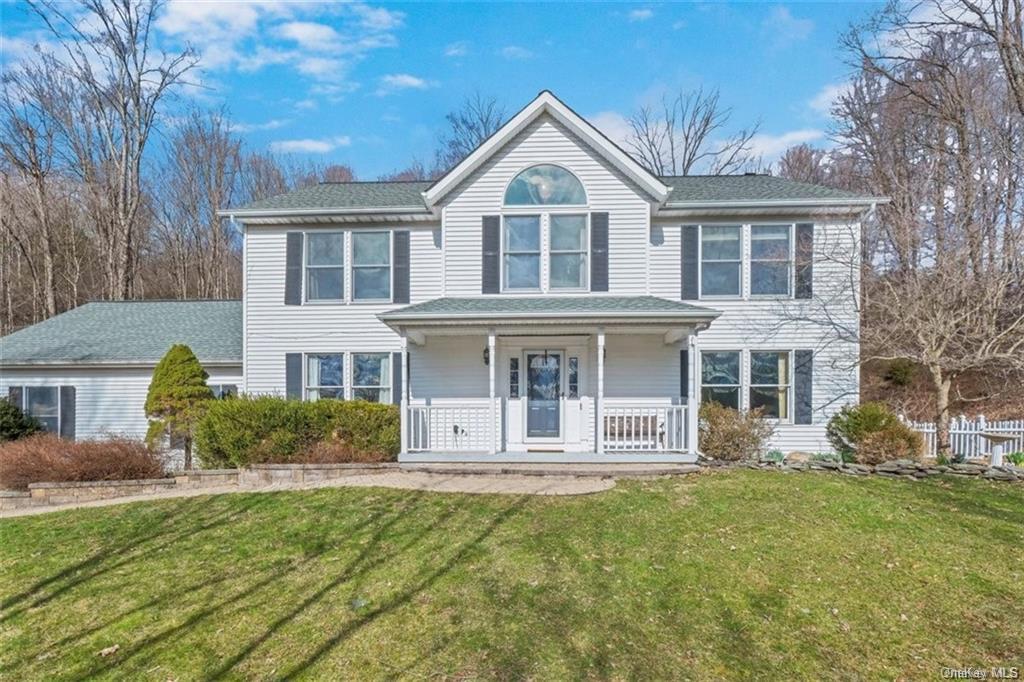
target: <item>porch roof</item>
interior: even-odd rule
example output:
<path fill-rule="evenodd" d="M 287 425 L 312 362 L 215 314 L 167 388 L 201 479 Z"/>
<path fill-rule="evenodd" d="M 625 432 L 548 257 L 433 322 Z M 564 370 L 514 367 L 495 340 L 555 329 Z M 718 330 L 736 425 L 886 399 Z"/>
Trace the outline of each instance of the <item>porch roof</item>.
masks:
<path fill-rule="evenodd" d="M 720 311 L 653 296 L 534 296 L 444 297 L 382 313 L 378 317 L 388 324 L 417 323 L 530 321 L 534 319 L 546 321 L 596 321 L 605 319 L 618 321 L 645 320 L 693 323 L 710 322 L 720 315 Z"/>

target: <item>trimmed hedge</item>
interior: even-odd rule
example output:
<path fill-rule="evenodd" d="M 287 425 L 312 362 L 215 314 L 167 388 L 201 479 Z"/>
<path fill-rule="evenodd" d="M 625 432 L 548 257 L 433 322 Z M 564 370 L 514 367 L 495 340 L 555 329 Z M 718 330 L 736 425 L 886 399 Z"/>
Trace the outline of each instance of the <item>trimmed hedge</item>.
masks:
<path fill-rule="evenodd" d="M 852 406 L 845 406 L 831 418 L 826 428 L 826 434 L 831 444 L 846 462 L 853 461 L 862 464 L 875 464 L 894 459 L 920 459 L 923 451 L 923 437 L 902 422 L 887 406 L 879 402 L 867 402 Z"/>
<path fill-rule="evenodd" d="M 0 488 L 24 490 L 33 482 L 68 482 L 164 478 L 164 461 L 139 441 L 118 437 L 100 440 L 69 441 L 44 432 L 0 444 Z"/>
<path fill-rule="evenodd" d="M 312 462 L 318 452 L 331 452 L 331 461 L 339 462 L 339 452 L 351 452 L 351 461 L 378 461 L 393 460 L 400 449 L 399 410 L 397 406 L 359 401 L 326 400 L 307 402 L 268 396 L 243 396 L 232 400 L 212 401 L 196 426 L 195 445 L 200 464 L 203 468 L 234 468 L 257 463 L 285 463 Z"/>

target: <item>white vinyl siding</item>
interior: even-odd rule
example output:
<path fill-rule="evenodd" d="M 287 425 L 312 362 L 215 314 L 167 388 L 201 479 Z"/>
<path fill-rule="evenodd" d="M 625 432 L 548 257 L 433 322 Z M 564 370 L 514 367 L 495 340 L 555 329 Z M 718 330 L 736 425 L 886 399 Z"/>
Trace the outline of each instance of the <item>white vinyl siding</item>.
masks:
<path fill-rule="evenodd" d="M 503 203 L 506 186 L 521 170 L 540 163 L 556 163 L 575 174 L 584 185 L 588 203 L 585 212 L 609 212 L 609 293 L 615 295 L 643 295 L 647 293 L 647 244 L 651 210 L 648 196 L 591 148 L 556 121 L 546 115 L 538 118 L 485 163 L 444 200 L 446 296 L 480 296 L 481 290 L 482 216 L 510 214 Z M 548 207 L 524 207 L 518 213 L 555 213 Z M 577 208 L 558 212 L 578 214 L 584 212 Z M 575 291 L 567 289 L 559 292 L 569 294 Z"/>
<path fill-rule="evenodd" d="M 244 390 L 249 393 L 285 395 L 285 354 L 293 352 L 317 353 L 350 352 L 382 353 L 401 350 L 399 336 L 378 319 L 376 314 L 404 306 L 387 302 L 361 302 L 357 305 L 320 305 L 284 306 L 285 241 L 287 232 L 302 229 L 309 233 L 316 228 L 297 226 L 248 226 L 246 230 L 245 335 L 246 380 Z M 443 296 L 441 232 L 437 225 L 395 227 L 410 231 L 410 304 L 419 303 Z M 351 292 L 351 281 L 346 281 L 346 290 Z"/>
<path fill-rule="evenodd" d="M 141 439 L 145 436 L 149 424 L 143 409 L 152 375 L 153 367 L 130 368 L 105 367 L 95 368 L 63 368 L 55 367 L 17 368 L 5 367 L 0 372 L 0 396 L 7 397 L 9 386 L 53 386 L 70 385 L 75 387 L 75 440 L 102 438 L 112 434 Z M 207 366 L 208 385 L 242 384 L 242 367 Z"/>

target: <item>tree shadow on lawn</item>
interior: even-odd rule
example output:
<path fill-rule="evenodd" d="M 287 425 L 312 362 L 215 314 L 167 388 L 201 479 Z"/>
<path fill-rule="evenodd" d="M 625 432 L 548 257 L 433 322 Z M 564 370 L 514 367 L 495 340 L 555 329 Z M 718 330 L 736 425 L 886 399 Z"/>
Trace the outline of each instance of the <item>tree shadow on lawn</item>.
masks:
<path fill-rule="evenodd" d="M 132 562 L 140 555 L 160 551 L 185 538 L 224 525 L 255 508 L 261 502 L 254 498 L 242 506 L 220 512 L 211 518 L 204 520 L 201 505 L 204 498 L 190 498 L 175 505 L 174 509 L 149 523 L 137 527 L 126 537 L 120 537 L 113 543 L 48 577 L 36 582 L 28 588 L 0 602 L 0 609 L 5 612 L 0 618 L 0 623 L 6 622 L 28 610 L 42 606 L 81 584 Z M 172 530 L 179 519 L 198 522 L 198 526 L 188 522 L 178 530 Z M 49 587 L 68 579 L 50 592 L 43 594 Z M 30 599 L 34 599 L 18 608 L 13 607 Z M 161 540 L 154 545 L 147 544 L 154 540 Z"/>
<path fill-rule="evenodd" d="M 280 676 L 283 679 L 294 679 L 307 671 L 337 647 L 368 625 L 409 603 L 419 594 L 428 589 L 471 555 L 500 527 L 521 511 L 530 497 L 525 495 L 518 498 L 495 516 L 472 538 L 462 543 L 438 568 L 430 569 L 425 565 L 415 582 L 380 606 L 358 617 L 339 630 L 302 661 Z M 427 535 L 423 533 L 419 537 L 397 551 L 405 552 Z"/>
<path fill-rule="evenodd" d="M 986 521 L 987 526 L 992 527 L 990 521 L 1010 524 L 1011 527 L 1024 528 L 1024 485 L 1019 483 L 997 482 L 967 481 L 950 478 L 934 478 L 917 484 L 918 499 L 934 504 L 937 511 L 949 513 L 950 522 L 966 527 L 973 524 L 957 522 L 957 514 L 968 514 L 975 520 Z M 1001 538 L 999 542 L 1020 542 L 1020 538 L 1009 537 Z"/>
<path fill-rule="evenodd" d="M 113 669 L 142 654 L 174 636 L 187 631 L 219 613 L 222 609 L 236 605 L 241 601 L 255 595 L 268 588 L 273 588 L 286 576 L 297 572 L 313 563 L 335 545 L 321 541 L 315 550 L 311 550 L 307 547 L 300 561 L 280 565 L 256 582 L 213 603 L 207 603 L 176 625 L 164 629 L 126 647 L 119 652 L 117 656 L 92 668 L 83 676 L 94 676 Z M 403 507 L 378 510 L 350 528 L 346 528 L 346 534 L 350 536 L 376 523 L 383 517 L 390 515 L 391 519 L 382 524 L 382 529 L 374 533 L 375 540 L 387 528 L 394 524 L 409 508 L 420 497 L 417 495 L 409 499 Z M 272 494 L 264 494 L 260 497 L 272 497 Z"/>

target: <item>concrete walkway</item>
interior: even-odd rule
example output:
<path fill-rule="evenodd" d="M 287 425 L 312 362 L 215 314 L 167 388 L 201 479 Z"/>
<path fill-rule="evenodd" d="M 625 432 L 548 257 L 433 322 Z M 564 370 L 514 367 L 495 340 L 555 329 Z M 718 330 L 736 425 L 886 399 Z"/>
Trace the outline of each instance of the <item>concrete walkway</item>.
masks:
<path fill-rule="evenodd" d="M 302 484 L 284 483 L 262 486 L 229 486 L 188 489 L 176 489 L 150 494 L 120 497 L 70 504 L 30 507 L 1 512 L 0 518 L 12 518 L 80 508 L 103 507 L 134 502 L 234 493 L 257 493 L 341 487 L 379 487 L 452 493 L 526 495 L 577 495 L 601 492 L 614 487 L 615 481 L 610 477 L 559 475 L 530 475 L 489 472 L 457 473 L 430 472 L 419 470 L 408 471 L 389 469 L 376 473 L 355 475 Z"/>

